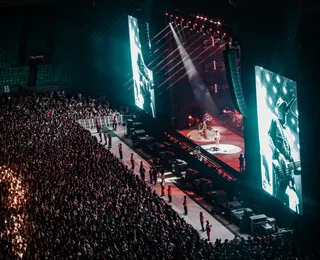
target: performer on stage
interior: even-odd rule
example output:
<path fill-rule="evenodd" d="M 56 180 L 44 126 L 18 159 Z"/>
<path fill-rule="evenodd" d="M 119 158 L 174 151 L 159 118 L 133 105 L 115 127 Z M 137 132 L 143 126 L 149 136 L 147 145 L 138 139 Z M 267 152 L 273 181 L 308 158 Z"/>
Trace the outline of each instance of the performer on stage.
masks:
<path fill-rule="evenodd" d="M 219 150 L 220 138 L 220 134 L 218 130 L 216 130 L 213 136 L 214 141 L 214 145 L 212 149 L 216 149 Z"/>
<path fill-rule="evenodd" d="M 202 129 L 202 124 L 200 119 L 198 117 L 197 122 L 197 126 L 198 132 L 200 135 L 200 133 Z"/>
<path fill-rule="evenodd" d="M 205 139 L 208 139 L 208 133 L 207 124 L 205 120 L 203 123 L 203 134 Z"/>

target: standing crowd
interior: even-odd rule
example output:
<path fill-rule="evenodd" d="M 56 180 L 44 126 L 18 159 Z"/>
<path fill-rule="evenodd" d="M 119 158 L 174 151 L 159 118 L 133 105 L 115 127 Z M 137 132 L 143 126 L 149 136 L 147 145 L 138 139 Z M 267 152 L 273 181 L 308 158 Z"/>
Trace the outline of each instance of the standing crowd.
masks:
<path fill-rule="evenodd" d="M 117 158 L 100 144 L 88 131 L 81 128 L 75 120 L 86 111 L 85 106 L 74 99 L 69 99 L 62 95 L 49 95 L 39 96 L 34 95 L 0 100 L 0 164 L 1 168 L 0 177 L 0 259 L 142 259 L 246 259 L 250 260 L 305 259 L 306 252 L 299 250 L 297 245 L 287 238 L 257 237 L 247 240 L 235 239 L 231 241 L 216 240 L 213 244 L 201 238 L 198 232 L 181 217 L 137 176 Z M 11 194 L 16 186 L 9 182 L 17 179 L 24 192 L 18 192 L 21 207 L 14 207 L 16 200 L 11 201 Z M 95 107 L 91 106 L 89 111 L 96 111 Z M 187 215 L 187 200 L 185 210 Z M 22 220 L 17 224 L 17 218 Z M 10 171 L 2 170 L 7 167 Z"/>

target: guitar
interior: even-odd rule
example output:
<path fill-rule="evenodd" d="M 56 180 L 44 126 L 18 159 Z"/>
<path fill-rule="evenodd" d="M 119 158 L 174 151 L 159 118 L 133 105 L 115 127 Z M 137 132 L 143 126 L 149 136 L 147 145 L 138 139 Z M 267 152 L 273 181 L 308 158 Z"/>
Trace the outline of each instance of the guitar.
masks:
<path fill-rule="evenodd" d="M 269 169 L 267 159 L 264 154 L 263 156 L 262 154 L 261 161 L 262 165 L 263 165 L 265 181 L 265 185 L 271 185 L 270 183 L 271 177 L 270 175 L 272 172 L 273 176 L 274 184 L 281 180 L 287 180 L 291 178 L 292 177 L 292 173 L 295 175 L 300 175 L 301 171 L 300 170 L 301 165 L 300 161 L 293 162 L 289 162 L 285 159 L 282 157 L 279 158 L 279 160 L 273 160 L 272 163 L 272 167 L 273 168 Z"/>
<path fill-rule="evenodd" d="M 300 165 L 301 167 L 300 161 L 294 162 L 289 162 L 281 156 L 278 160 L 274 160 L 272 161 L 273 183 L 273 195 L 278 198 L 282 200 L 284 199 L 284 193 L 289 184 L 290 180 L 293 180 L 293 175 L 299 175 L 300 173 Z"/>
<path fill-rule="evenodd" d="M 274 176 L 280 176 L 283 178 L 291 177 L 291 174 L 293 171 L 294 175 L 300 175 L 300 169 L 301 165 L 300 161 L 294 162 L 288 162 L 284 159 L 280 159 L 278 160 L 273 160 L 272 163 L 273 172 Z"/>

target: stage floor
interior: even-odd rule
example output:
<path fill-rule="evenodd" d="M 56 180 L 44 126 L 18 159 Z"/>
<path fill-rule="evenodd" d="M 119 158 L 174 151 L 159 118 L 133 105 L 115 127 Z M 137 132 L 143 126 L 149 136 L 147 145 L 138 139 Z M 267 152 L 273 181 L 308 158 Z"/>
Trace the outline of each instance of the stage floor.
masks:
<path fill-rule="evenodd" d="M 225 127 L 220 125 L 217 125 L 212 127 L 208 133 L 208 139 L 206 139 L 199 133 L 197 129 L 178 130 L 178 132 L 194 142 L 196 144 L 200 146 L 219 159 L 230 166 L 234 169 L 238 171 L 240 170 L 239 166 L 239 162 L 238 157 L 239 159 L 240 154 L 245 154 L 244 145 L 244 138 Z M 215 151 L 212 149 L 214 145 L 212 136 L 215 130 L 218 130 L 220 134 L 220 142 L 219 151 Z"/>

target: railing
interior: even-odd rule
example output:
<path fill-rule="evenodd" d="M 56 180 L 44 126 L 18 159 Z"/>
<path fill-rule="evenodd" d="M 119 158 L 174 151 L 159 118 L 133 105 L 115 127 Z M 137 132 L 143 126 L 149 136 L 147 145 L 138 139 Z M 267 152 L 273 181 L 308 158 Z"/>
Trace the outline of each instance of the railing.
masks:
<path fill-rule="evenodd" d="M 113 115 L 109 115 L 111 116 L 100 117 L 85 119 L 79 119 L 78 122 L 83 128 L 88 129 L 93 129 L 97 127 L 97 125 L 96 121 L 98 120 L 98 124 L 102 127 L 111 127 L 113 123 L 114 116 Z M 134 116 L 130 115 L 117 115 L 117 121 L 119 125 L 123 125 L 122 124 L 127 122 L 128 119 L 134 119 Z"/>

